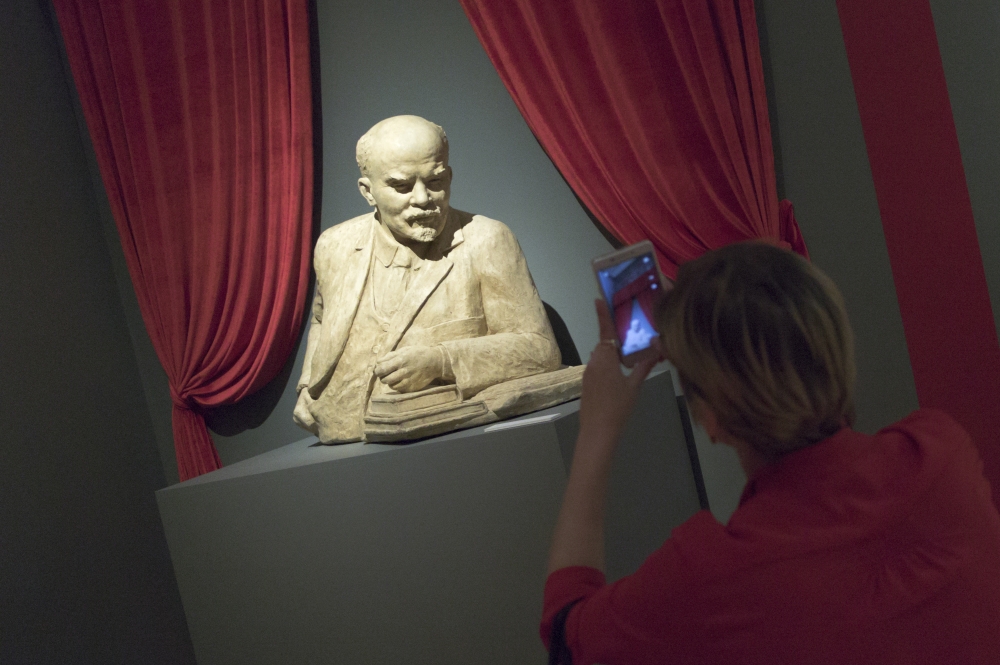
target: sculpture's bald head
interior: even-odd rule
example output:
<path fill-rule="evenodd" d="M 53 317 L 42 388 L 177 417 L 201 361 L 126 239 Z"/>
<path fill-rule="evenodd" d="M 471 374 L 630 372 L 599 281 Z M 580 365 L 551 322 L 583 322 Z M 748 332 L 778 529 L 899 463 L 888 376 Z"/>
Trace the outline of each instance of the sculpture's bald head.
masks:
<path fill-rule="evenodd" d="M 362 176 L 358 181 L 359 189 L 369 204 L 375 207 L 378 219 L 399 241 L 406 244 L 431 242 L 439 235 L 447 219 L 451 177 L 451 170 L 448 164 L 448 143 L 443 129 L 437 125 L 417 116 L 394 116 L 378 123 L 362 136 L 357 145 L 357 160 Z"/>
<path fill-rule="evenodd" d="M 399 153 L 414 149 L 432 152 L 441 156 L 446 164 L 448 159 L 448 139 L 442 127 L 421 117 L 412 115 L 401 115 L 385 119 L 374 125 L 359 139 L 356 149 L 356 159 L 362 176 L 370 178 L 373 160 L 392 162 Z"/>

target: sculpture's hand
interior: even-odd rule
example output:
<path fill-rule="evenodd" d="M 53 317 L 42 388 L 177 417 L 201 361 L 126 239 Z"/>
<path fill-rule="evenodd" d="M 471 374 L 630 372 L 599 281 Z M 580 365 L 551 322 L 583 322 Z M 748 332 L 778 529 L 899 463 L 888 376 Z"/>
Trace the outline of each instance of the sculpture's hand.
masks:
<path fill-rule="evenodd" d="M 410 346 L 387 353 L 379 360 L 374 369 L 375 373 L 384 383 L 397 392 L 406 393 L 423 389 L 435 380 L 444 377 L 442 349 L 425 346 Z"/>
<path fill-rule="evenodd" d="M 308 407 L 314 402 L 307 388 L 302 388 L 299 393 L 296 405 L 293 412 L 293 421 L 300 426 L 315 434 L 318 434 L 318 427 Z"/>

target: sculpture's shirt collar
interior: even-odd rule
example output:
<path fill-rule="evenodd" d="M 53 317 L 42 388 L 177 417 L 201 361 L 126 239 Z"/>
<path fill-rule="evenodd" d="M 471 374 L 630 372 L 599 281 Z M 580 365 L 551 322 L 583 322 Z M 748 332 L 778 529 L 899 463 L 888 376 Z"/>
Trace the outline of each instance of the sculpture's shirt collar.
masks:
<path fill-rule="evenodd" d="M 423 261 L 408 248 L 396 241 L 387 230 L 383 228 L 376 215 L 372 213 L 370 217 L 374 230 L 374 253 L 378 261 L 385 267 L 392 265 L 418 268 Z M 451 210 L 449 214 L 449 220 L 442 234 L 434 241 L 434 245 L 424 260 L 437 260 L 447 255 L 456 247 L 464 243 L 464 234 L 462 225 L 455 211 Z M 371 235 L 364 234 L 358 238 L 355 250 L 363 250 Z"/>
<path fill-rule="evenodd" d="M 417 268 L 422 261 L 407 247 L 399 243 L 376 221 L 374 252 L 379 262 L 385 267 L 394 266 L 408 268 Z"/>

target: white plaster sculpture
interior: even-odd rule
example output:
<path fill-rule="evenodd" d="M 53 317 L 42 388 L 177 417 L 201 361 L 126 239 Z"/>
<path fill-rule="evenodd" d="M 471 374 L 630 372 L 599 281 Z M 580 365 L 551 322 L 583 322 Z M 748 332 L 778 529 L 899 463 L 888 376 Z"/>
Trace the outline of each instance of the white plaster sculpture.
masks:
<path fill-rule="evenodd" d="M 641 327 L 641 321 L 637 318 L 631 320 L 630 328 L 627 331 L 625 340 L 622 349 L 622 355 L 627 355 L 647 347 L 653 334 Z"/>
<path fill-rule="evenodd" d="M 447 139 L 441 127 L 415 116 L 394 116 L 375 125 L 358 141 L 359 190 L 375 211 L 332 227 L 319 236 L 314 257 L 317 285 L 294 421 L 328 443 L 407 440 L 490 422 L 554 405 L 579 396 L 582 367 L 560 369 L 560 354 L 547 317 L 518 244 L 510 230 L 501 222 L 449 208 L 451 176 Z"/>

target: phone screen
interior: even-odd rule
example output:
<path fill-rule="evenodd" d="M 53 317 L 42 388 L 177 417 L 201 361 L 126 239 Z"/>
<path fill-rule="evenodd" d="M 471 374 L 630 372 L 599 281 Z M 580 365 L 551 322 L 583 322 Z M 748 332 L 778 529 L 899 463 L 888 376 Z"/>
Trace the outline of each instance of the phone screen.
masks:
<path fill-rule="evenodd" d="M 601 288 L 609 306 L 617 333 L 622 357 L 647 349 L 658 334 L 653 324 L 653 306 L 662 289 L 656 263 L 651 252 L 626 259 L 619 263 L 596 271 Z"/>

